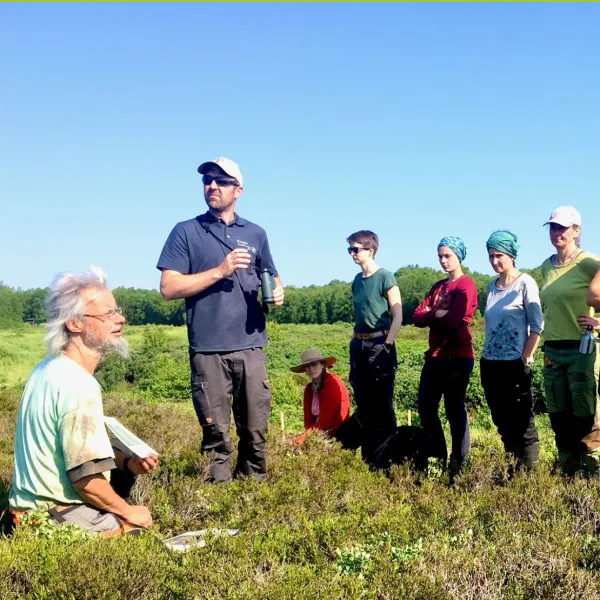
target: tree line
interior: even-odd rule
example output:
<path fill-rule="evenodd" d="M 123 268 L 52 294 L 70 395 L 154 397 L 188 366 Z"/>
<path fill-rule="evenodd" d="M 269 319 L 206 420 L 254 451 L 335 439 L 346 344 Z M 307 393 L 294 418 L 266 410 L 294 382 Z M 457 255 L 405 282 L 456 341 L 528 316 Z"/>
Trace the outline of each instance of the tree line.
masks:
<path fill-rule="evenodd" d="M 286 287 L 285 305 L 270 311 L 269 320 L 280 323 L 318 324 L 353 321 L 353 308 L 351 283 L 334 280 L 328 284 L 320 286 L 297 287 L 291 286 Z M 112 290 L 130 325 L 156 324 L 179 325 L 185 324 L 185 308 L 183 300 L 166 302 L 157 290 L 118 287 Z M 9 328 L 25 323 L 43 323 L 46 319 L 45 302 L 48 291 L 47 287 L 24 290 L 12 288 L 0 282 L 0 328 Z M 443 272 L 432 268 L 411 265 L 399 268 L 394 274 L 401 290 L 405 325 L 411 323 L 414 310 L 420 303 L 434 283 L 445 276 Z M 479 295 L 479 309 L 482 314 L 485 306 L 487 284 L 494 277 L 471 271 L 465 268 L 465 272 L 475 281 Z M 524 269 L 520 271 L 528 273 L 541 285 L 541 271 L 537 268 L 532 270 Z"/>

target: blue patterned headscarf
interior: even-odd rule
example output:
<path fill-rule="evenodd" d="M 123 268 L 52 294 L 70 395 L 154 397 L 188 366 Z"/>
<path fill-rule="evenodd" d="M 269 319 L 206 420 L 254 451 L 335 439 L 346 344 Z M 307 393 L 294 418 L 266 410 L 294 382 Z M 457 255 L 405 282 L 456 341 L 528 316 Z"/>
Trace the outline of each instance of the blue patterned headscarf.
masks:
<path fill-rule="evenodd" d="M 438 245 L 438 248 L 444 246 L 449 248 L 458 258 L 461 263 L 466 258 L 467 250 L 465 245 L 462 239 L 458 237 L 454 236 L 449 236 L 442 238 Z"/>
<path fill-rule="evenodd" d="M 486 243 L 487 250 L 491 248 L 508 255 L 512 258 L 516 259 L 520 246 L 517 242 L 517 236 L 507 230 L 500 230 L 491 234 Z"/>

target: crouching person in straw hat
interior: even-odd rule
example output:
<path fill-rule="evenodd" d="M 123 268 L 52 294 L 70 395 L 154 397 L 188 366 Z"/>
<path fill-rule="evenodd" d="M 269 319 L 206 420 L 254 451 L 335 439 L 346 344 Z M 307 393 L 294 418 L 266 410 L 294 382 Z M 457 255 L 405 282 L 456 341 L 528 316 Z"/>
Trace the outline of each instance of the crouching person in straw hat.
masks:
<path fill-rule="evenodd" d="M 137 476 L 153 471 L 159 462 L 156 454 L 143 459 L 113 449 L 105 427 L 100 387 L 93 374 L 101 358 L 110 348 L 126 356 L 129 347 L 121 334 L 125 321 L 106 282 L 105 272 L 93 266 L 88 272 L 59 274 L 52 283 L 47 303 L 49 355 L 34 368 L 27 382 L 22 398 L 18 416 L 14 449 L 14 472 L 9 499 L 11 516 L 15 526 L 28 511 L 48 511 L 54 521 L 79 525 L 87 531 L 113 535 L 152 525 L 152 517 L 147 507 L 130 505 L 127 499 Z"/>
<path fill-rule="evenodd" d="M 336 363 L 336 358 L 331 356 L 325 358 L 320 351 L 315 349 L 310 349 L 303 352 L 301 356 L 300 364 L 291 368 L 291 372 L 300 373 L 304 372 L 310 377 L 311 381 L 305 388 L 304 395 L 304 417 L 305 431 L 295 440 L 294 445 L 301 445 L 309 431 L 317 429 L 325 432 L 332 437 L 339 428 L 349 417 L 350 402 L 348 390 L 338 375 L 327 371 Z"/>

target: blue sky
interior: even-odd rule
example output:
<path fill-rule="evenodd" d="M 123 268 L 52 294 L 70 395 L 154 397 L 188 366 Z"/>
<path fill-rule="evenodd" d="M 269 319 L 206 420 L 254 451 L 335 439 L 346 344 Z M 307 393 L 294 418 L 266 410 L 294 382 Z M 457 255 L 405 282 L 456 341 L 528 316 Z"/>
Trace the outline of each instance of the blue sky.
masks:
<path fill-rule="evenodd" d="M 346 236 L 359 229 L 372 229 L 380 235 L 379 264 L 393 270 L 404 265 L 437 266 L 436 245 L 443 235 L 460 235 L 468 246 L 467 267 L 490 274 L 484 242 L 494 229 L 509 228 L 519 236 L 522 248 L 518 264 L 534 268 L 553 251 L 543 224 L 555 206 L 572 203 L 583 215 L 582 246 L 600 255 L 599 165 L 600 161 L 600 4 L 74 4 L 0 4 L 0 281 L 17 288 L 46 286 L 57 271 L 86 268 L 91 263 L 105 267 L 112 286 L 158 287 L 157 257 L 173 225 L 205 211 L 197 165 L 223 154 L 241 164 L 246 189 L 237 206 L 239 214 L 265 227 L 283 282 L 295 285 L 324 284 L 334 279 L 351 280 L 356 268 L 346 252 Z"/>

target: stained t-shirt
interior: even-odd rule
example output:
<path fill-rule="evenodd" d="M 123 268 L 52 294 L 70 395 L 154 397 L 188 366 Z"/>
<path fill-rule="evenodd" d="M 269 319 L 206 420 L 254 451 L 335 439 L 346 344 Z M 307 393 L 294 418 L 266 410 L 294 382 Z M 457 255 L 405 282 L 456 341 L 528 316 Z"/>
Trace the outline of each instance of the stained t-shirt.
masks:
<path fill-rule="evenodd" d="M 66 472 L 88 462 L 100 459 L 115 458 L 105 426 L 100 388 L 96 379 L 75 362 L 64 355 L 45 359 L 34 368 L 26 384 L 18 414 L 14 450 L 15 465 L 9 502 L 13 509 L 27 510 L 46 509 L 58 505 L 83 503 L 83 500 L 72 484 Z"/>

